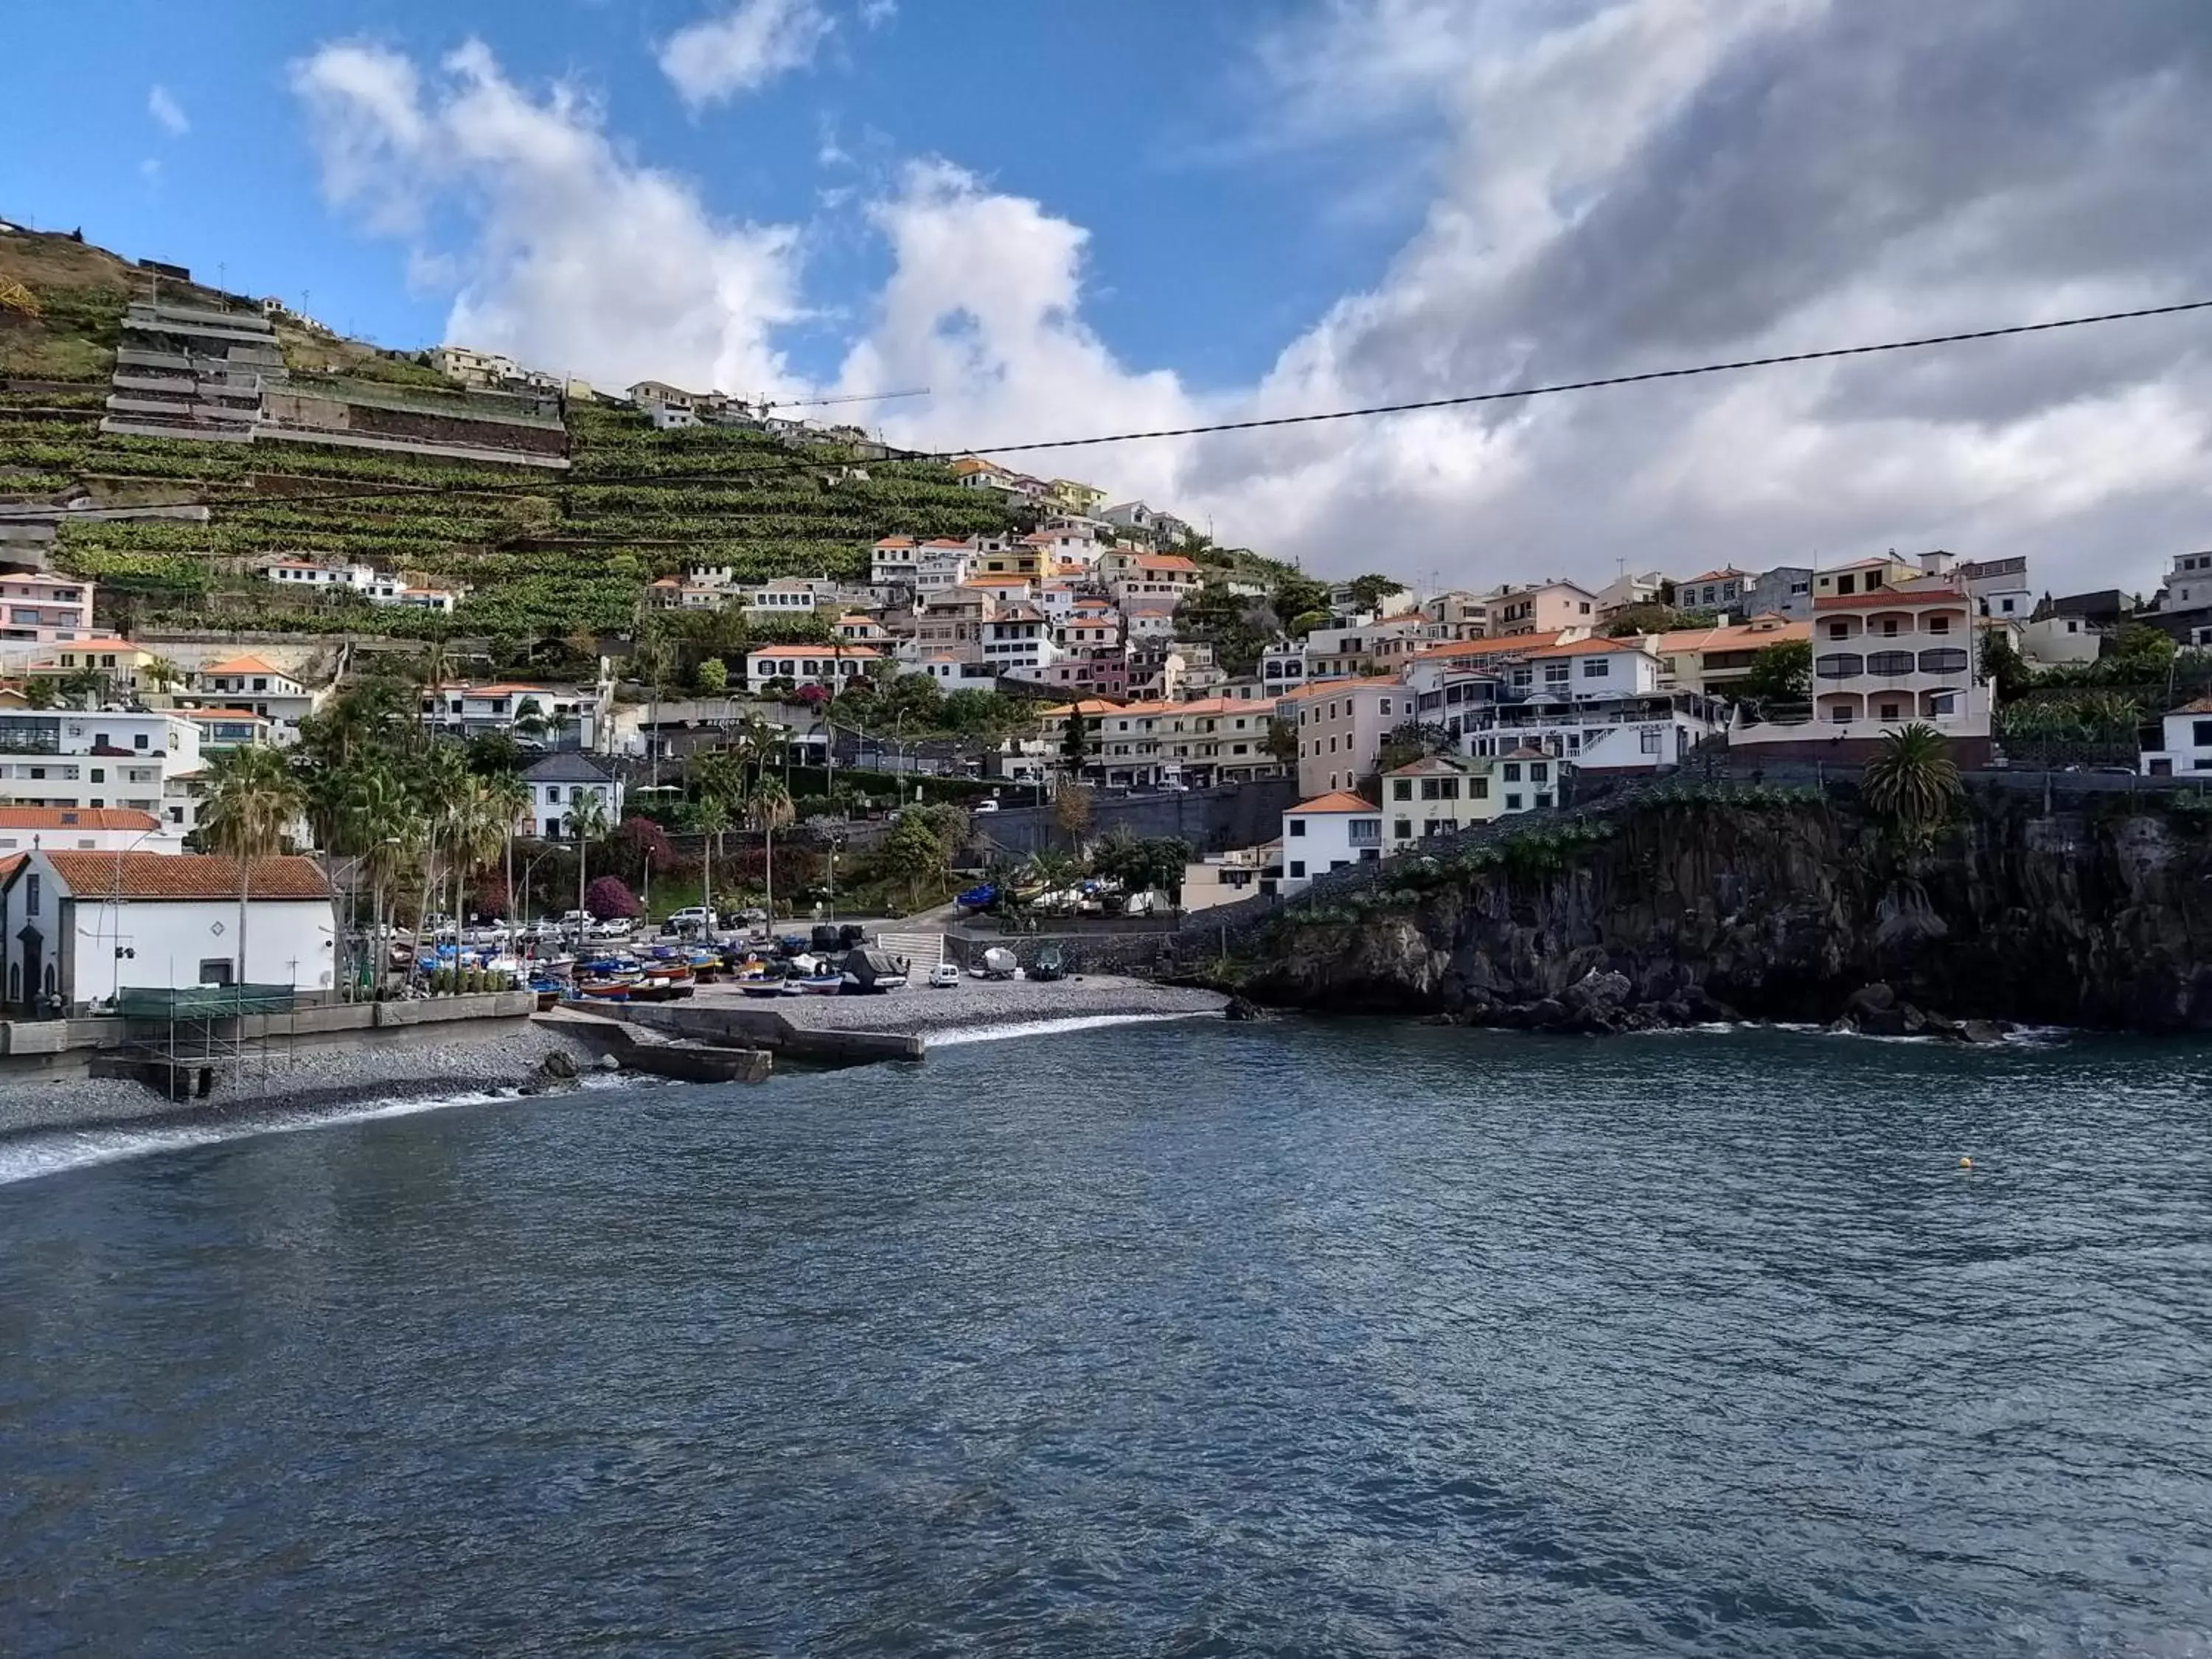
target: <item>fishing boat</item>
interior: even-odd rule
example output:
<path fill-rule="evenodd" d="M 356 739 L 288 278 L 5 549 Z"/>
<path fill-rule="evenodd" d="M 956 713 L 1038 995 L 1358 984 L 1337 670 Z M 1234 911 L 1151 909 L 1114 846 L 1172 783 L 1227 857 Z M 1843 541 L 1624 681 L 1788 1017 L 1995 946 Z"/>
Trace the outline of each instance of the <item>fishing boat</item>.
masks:
<path fill-rule="evenodd" d="M 685 952 L 684 958 L 699 983 L 714 983 L 725 969 L 724 959 L 717 951 L 702 947 L 693 947 Z"/>
<path fill-rule="evenodd" d="M 842 987 L 842 974 L 836 970 L 817 969 L 813 974 L 784 981 L 787 989 L 787 994 L 805 995 L 836 995 Z"/>
<path fill-rule="evenodd" d="M 654 962 L 645 965 L 631 988 L 631 1000 L 664 1001 L 691 996 L 696 979 L 688 965 L 676 962 Z"/>

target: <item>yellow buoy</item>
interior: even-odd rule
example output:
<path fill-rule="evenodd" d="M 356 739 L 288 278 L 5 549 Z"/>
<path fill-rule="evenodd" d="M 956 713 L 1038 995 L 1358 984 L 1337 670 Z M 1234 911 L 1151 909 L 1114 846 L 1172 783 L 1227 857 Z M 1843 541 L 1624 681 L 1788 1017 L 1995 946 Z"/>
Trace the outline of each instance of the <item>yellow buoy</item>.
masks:
<path fill-rule="evenodd" d="M 1962 1156 L 1959 1160 L 1958 1167 L 1963 1170 L 1970 1170 L 1974 1166 L 1971 1157 Z"/>

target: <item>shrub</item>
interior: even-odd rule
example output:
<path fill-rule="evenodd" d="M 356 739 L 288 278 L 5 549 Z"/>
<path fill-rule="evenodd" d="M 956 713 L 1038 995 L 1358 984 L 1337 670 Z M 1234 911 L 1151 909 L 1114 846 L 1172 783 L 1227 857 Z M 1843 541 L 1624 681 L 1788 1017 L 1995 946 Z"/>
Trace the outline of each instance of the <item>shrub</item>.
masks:
<path fill-rule="evenodd" d="M 615 876 L 602 876 L 590 883 L 586 894 L 584 908 L 594 919 L 602 921 L 635 918 L 642 913 L 642 908 L 626 884 Z"/>

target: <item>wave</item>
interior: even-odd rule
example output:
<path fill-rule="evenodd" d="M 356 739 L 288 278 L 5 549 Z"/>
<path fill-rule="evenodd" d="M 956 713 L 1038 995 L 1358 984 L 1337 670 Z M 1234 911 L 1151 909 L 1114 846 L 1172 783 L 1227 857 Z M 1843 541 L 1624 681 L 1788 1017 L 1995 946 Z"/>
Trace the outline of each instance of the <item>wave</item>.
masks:
<path fill-rule="evenodd" d="M 1153 1023 L 1194 1018 L 1219 1018 L 1218 1011 L 1210 1009 L 1132 1013 L 1086 1015 L 1008 1024 L 950 1028 L 942 1031 L 925 1034 L 925 1048 L 951 1047 L 1024 1037 L 1050 1036 L 1098 1028 L 1141 1023 Z"/>
<path fill-rule="evenodd" d="M 518 1089 L 501 1089 L 378 1098 L 315 1109 L 247 1109 L 238 1116 L 135 1123 L 125 1121 L 75 1128 L 34 1131 L 0 1143 L 0 1187 L 44 1178 L 88 1167 L 273 1134 L 307 1132 L 378 1120 L 524 1098 Z M 580 1088 L 590 1092 L 625 1086 L 640 1079 L 610 1076 L 582 1079 Z"/>

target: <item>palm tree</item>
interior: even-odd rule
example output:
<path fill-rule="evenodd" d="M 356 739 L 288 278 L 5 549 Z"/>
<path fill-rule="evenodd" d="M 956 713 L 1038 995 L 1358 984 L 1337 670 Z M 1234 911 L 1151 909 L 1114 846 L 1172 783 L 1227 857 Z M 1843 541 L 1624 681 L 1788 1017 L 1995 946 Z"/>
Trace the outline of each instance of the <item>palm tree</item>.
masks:
<path fill-rule="evenodd" d="M 426 830 L 422 839 L 422 890 L 416 911 L 415 942 L 419 951 L 423 926 L 434 897 L 441 890 L 437 871 L 440 844 L 451 845 L 455 827 L 454 809 L 471 781 L 462 750 L 452 744 L 439 744 L 425 757 L 419 787 Z"/>
<path fill-rule="evenodd" d="M 183 676 L 179 666 L 171 659 L 156 655 L 151 658 L 140 671 L 141 677 L 153 685 L 156 691 L 166 694 Z"/>
<path fill-rule="evenodd" d="M 281 854 L 287 830 L 305 808 L 306 796 L 300 781 L 279 750 L 262 745 L 242 745 L 217 754 L 210 763 L 199 822 L 204 838 L 216 853 L 236 859 L 239 867 L 238 963 L 234 983 L 246 983 L 248 914 L 252 860 Z"/>
<path fill-rule="evenodd" d="M 333 847 L 361 860 L 372 890 L 374 986 L 382 987 L 388 945 L 386 936 L 386 918 L 397 908 L 398 878 L 417 857 L 428 834 L 428 823 L 400 780 L 386 769 L 376 769 L 360 771 L 353 778 L 337 823 Z"/>
<path fill-rule="evenodd" d="M 453 806 L 451 841 L 453 853 L 451 874 L 457 930 L 464 910 L 468 880 L 483 866 L 500 855 L 511 834 L 513 815 L 497 792 L 483 780 L 471 776 Z M 458 970 L 454 988 L 459 989 Z"/>
<path fill-rule="evenodd" d="M 1909 843 L 1925 842 L 1943 823 L 1961 788 L 1959 769 L 1948 755 L 1946 741 L 1934 727 L 1917 721 L 1884 735 L 1882 751 L 1864 767 L 1860 785 L 1867 805 L 1893 818 L 1902 837 Z"/>
<path fill-rule="evenodd" d="M 533 803 L 532 789 L 516 773 L 501 773 L 483 786 L 501 830 L 507 943 L 507 953 L 511 958 L 515 953 L 515 913 L 517 908 L 513 877 L 513 854 L 517 823 L 526 821 Z"/>
<path fill-rule="evenodd" d="M 686 815 L 690 828 L 702 836 L 703 865 L 702 903 L 709 914 L 711 927 L 714 911 L 714 860 L 722 835 L 731 827 L 732 817 L 730 800 L 718 793 L 705 792 L 688 807 Z"/>
<path fill-rule="evenodd" d="M 753 826 L 762 830 L 764 836 L 764 865 L 765 906 L 772 921 L 774 917 L 773 854 L 774 833 L 779 826 L 790 823 L 795 813 L 790 794 L 781 781 L 769 776 L 758 779 L 746 799 L 747 816 Z"/>
<path fill-rule="evenodd" d="M 611 825 L 606 798 L 600 791 L 574 788 L 564 828 L 577 844 L 578 868 L 578 910 L 584 910 L 589 847 L 593 842 L 605 837 Z"/>

